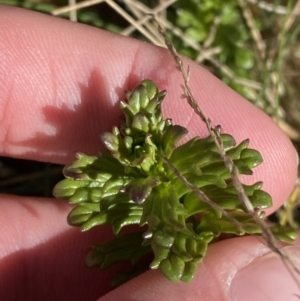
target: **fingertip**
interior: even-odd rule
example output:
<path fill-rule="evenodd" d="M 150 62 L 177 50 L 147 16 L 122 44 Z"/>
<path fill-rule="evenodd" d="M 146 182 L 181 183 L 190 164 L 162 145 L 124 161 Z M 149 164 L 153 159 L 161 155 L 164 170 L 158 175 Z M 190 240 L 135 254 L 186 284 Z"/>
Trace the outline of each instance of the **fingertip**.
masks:
<path fill-rule="evenodd" d="M 299 287 L 300 275 L 296 273 L 291 268 L 290 272 L 283 263 L 278 254 L 271 252 L 252 261 L 250 264 L 243 268 L 237 273 L 232 282 L 229 295 L 232 296 L 230 300 L 235 301 L 267 300 L 278 301 L 287 300 L 294 301 L 299 300 Z M 284 250 L 294 265 L 298 268 L 300 267 L 300 251 L 299 247 L 292 246 L 288 247 L 285 247 Z"/>
<path fill-rule="evenodd" d="M 256 237 L 244 237 L 240 238 L 236 238 L 216 243 L 210 247 L 208 252 L 203 261 L 199 266 L 194 279 L 189 283 L 178 282 L 174 283 L 169 281 L 162 276 L 159 271 L 150 271 L 130 281 L 97 300 L 100 301 L 113 301 L 117 300 L 130 301 L 135 301 L 139 300 L 148 301 L 163 301 L 168 300 L 177 301 L 188 300 L 192 301 L 201 300 L 210 300 L 223 301 L 232 300 L 236 301 L 261 300 L 272 300 L 276 301 L 289 300 L 298 290 L 292 278 L 286 271 L 281 261 L 264 245 Z M 300 250 L 295 247 L 287 247 L 287 251 L 296 265 L 300 265 L 299 258 Z M 272 275 L 275 271 L 276 275 Z"/>

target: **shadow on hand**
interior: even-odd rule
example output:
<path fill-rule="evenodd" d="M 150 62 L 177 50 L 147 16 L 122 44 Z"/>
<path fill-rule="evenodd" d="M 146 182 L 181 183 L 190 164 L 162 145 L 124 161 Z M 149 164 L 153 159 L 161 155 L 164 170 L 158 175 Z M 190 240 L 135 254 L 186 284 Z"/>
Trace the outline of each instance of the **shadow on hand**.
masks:
<path fill-rule="evenodd" d="M 124 91 L 133 89 L 141 80 L 140 76 L 131 73 L 120 88 L 119 86 L 112 87 L 107 78 L 98 68 L 94 68 L 90 75 L 87 84 L 78 83 L 80 96 L 77 101 L 72 102 L 62 101 L 60 98 L 53 100 L 61 104 L 44 106 L 41 110 L 43 120 L 34 133 L 32 133 L 30 138 L 22 141 L 14 142 L 9 142 L 21 148 L 23 157 L 29 159 L 63 164 L 71 162 L 74 158 L 74 152 L 78 151 L 90 155 L 97 155 L 99 151 L 103 146 L 100 140 L 99 135 L 105 131 L 111 131 L 114 125 L 119 126 L 122 113 L 119 106 L 119 99 L 125 100 Z M 150 74 L 149 79 L 158 75 Z M 159 85 L 163 85 L 165 81 L 161 80 Z M 76 95 L 76 90 L 72 92 Z"/>
<path fill-rule="evenodd" d="M 80 93 L 80 104 L 73 104 L 63 103 L 62 107 L 54 106 L 46 106 L 41 109 L 44 116 L 44 124 L 54 128 L 55 134 L 51 135 L 38 130 L 31 139 L 15 143 L 20 146 L 31 150 L 25 154 L 26 158 L 36 159 L 37 155 L 40 160 L 61 163 L 72 160 L 73 153 L 77 151 L 83 152 L 87 154 L 94 155 L 103 147 L 98 137 L 104 131 L 111 131 L 112 126 L 119 124 L 118 118 L 122 115 L 119 107 L 119 103 L 113 104 L 111 98 L 116 91 L 108 91 L 108 84 L 106 79 L 97 68 L 90 75 L 87 85 L 79 83 Z M 120 93 L 120 97 L 124 96 Z"/>

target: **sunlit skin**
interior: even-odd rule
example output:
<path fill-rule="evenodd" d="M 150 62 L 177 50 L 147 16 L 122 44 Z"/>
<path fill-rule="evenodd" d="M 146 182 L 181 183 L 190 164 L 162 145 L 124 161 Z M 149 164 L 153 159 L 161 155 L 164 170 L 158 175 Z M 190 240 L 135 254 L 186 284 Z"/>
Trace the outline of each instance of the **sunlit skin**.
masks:
<path fill-rule="evenodd" d="M 167 89 L 168 93 L 163 106 L 164 115 L 172 118 L 174 124 L 180 124 L 190 129 L 187 139 L 197 135 L 207 135 L 205 126 L 180 97 L 182 80 L 169 53 L 164 49 L 97 29 L 25 10 L 1 6 L 0 13 L 0 155 L 63 164 L 73 162 L 75 150 L 96 155 L 102 146 L 98 137 L 101 132 L 110 131 L 113 125 L 117 124 L 120 113 L 117 103 L 123 96 L 123 91 L 132 89 L 141 79 L 150 78 L 156 82 L 160 89 Z M 212 244 L 204 261 L 199 267 L 195 278 L 190 284 L 169 282 L 157 271 L 150 271 L 112 291 L 108 283 L 113 270 L 89 270 L 83 265 L 83 260 L 89 249 L 90 244 L 108 239 L 112 235 L 109 226 L 82 234 L 78 229 L 67 226 L 66 217 L 71 208 L 65 202 L 50 198 L 46 199 L 1 195 L 0 217 L 1 232 L 0 239 L 0 300 L 150 300 L 214 300 L 219 301 L 228 300 L 235 293 L 236 282 L 230 282 L 235 275 L 252 261 L 270 251 L 260 241 L 252 237 L 235 238 Z M 191 71 L 190 85 L 201 107 L 215 124 L 221 124 L 223 131 L 232 134 L 238 142 L 250 138 L 250 147 L 260 150 L 265 162 L 255 169 L 255 174 L 249 178 L 244 178 L 244 182 L 264 181 L 264 189 L 272 195 L 274 206 L 267 213 L 276 210 L 287 198 L 295 183 L 297 167 L 295 150 L 288 139 L 271 119 L 225 85 L 203 68 L 186 59 Z M 294 282 L 283 273 L 281 281 L 270 282 L 268 291 L 270 300 L 295 300 L 280 297 L 297 293 Z M 243 300 L 261 300 L 256 293 L 261 291 L 261 287 L 249 291 Z M 272 262 L 268 257 L 261 257 L 260 268 L 267 273 Z M 267 258 L 265 270 L 263 258 Z"/>

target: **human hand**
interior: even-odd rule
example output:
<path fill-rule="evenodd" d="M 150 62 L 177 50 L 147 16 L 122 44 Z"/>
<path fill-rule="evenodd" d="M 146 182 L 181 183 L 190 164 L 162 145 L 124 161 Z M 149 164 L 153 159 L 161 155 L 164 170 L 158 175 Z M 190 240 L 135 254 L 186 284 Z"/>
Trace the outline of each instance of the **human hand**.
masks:
<path fill-rule="evenodd" d="M 15 8 L 0 7 L 0 52 L 1 56 L 0 73 L 0 155 L 66 164 L 74 160 L 74 150 L 96 155 L 101 145 L 98 135 L 118 123 L 119 112 L 117 104 L 125 89 L 132 89 L 141 79 L 148 78 L 153 79 L 161 89 L 167 89 L 168 93 L 163 105 L 164 117 L 171 117 L 174 123 L 186 126 L 190 132 L 188 138 L 196 135 L 207 135 L 205 127 L 184 101 L 180 99 L 182 80 L 169 53 L 163 49 L 93 28 Z M 3 194 L 1 198 L 0 223 L 1 227 L 0 244 L 0 300 L 97 300 L 109 301 L 116 300 L 134 301 L 187 300 L 273 300 L 297 300 L 293 293 L 299 293 L 293 281 L 287 274 L 281 262 L 258 240 L 252 237 L 235 238 L 212 244 L 192 283 L 171 283 L 157 271 L 150 271 L 103 296 L 110 290 L 109 281 L 116 268 L 104 271 L 85 268 L 83 261 L 92 243 L 106 240 L 111 234 L 107 226 L 84 233 L 67 225 L 66 216 L 70 209 L 69 204 L 53 199 L 23 198 Z M 224 132 L 230 133 L 238 142 L 250 137 L 250 146 L 260 151 L 264 158 L 264 162 L 247 181 L 264 180 L 264 189 L 272 195 L 274 204 L 272 210 L 278 208 L 292 190 L 296 175 L 296 154 L 290 142 L 267 116 L 223 84 L 207 71 L 190 61 L 186 60 L 191 70 L 191 87 L 202 108 L 215 124 L 221 124 Z M 295 258 L 300 253 L 293 247 L 288 247 Z"/>

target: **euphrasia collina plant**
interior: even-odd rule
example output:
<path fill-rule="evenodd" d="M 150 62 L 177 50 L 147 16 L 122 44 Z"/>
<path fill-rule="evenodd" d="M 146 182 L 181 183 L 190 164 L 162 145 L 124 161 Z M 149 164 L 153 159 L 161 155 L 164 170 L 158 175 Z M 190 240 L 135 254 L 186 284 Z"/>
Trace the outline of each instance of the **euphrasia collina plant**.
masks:
<path fill-rule="evenodd" d="M 165 277 L 172 281 L 191 281 L 198 265 L 206 254 L 208 245 L 222 234 L 244 235 L 249 234 L 261 234 L 261 229 L 239 200 L 237 192 L 233 186 L 230 174 L 220 156 L 214 141 L 211 137 L 204 138 L 196 137 L 177 147 L 181 138 L 188 133 L 187 129 L 179 125 L 173 125 L 171 119 L 164 119 L 160 108 L 167 91 L 159 91 L 152 80 L 143 80 L 134 90 L 125 92 L 127 101 L 119 103 L 124 116 L 120 127 L 113 127 L 112 132 L 102 133 L 101 138 L 107 150 L 96 156 L 90 156 L 77 152 L 75 162 L 64 169 L 65 179 L 57 184 L 54 190 L 55 197 L 67 199 L 75 206 L 68 216 L 68 223 L 87 231 L 94 227 L 108 224 L 112 226 L 115 238 L 101 245 L 94 245 L 86 260 L 87 265 L 106 268 L 118 262 L 129 261 L 134 265 L 147 254 L 152 258 L 150 269 L 159 269 Z M 237 146 L 233 137 L 227 134 L 221 134 L 224 149 L 237 167 L 240 174 L 251 175 L 252 169 L 263 161 L 259 152 L 248 147 L 249 140 L 245 140 Z M 270 195 L 261 189 L 262 181 L 251 185 L 243 185 L 246 194 L 254 207 L 262 209 L 270 207 L 272 203 Z M 213 207 L 206 203 L 178 177 L 166 162 L 172 165 L 189 182 L 202 191 L 219 208 Z M 275 226 L 270 229 L 276 237 L 283 241 L 290 242 L 294 239 L 295 232 Z M 130 232 L 124 233 L 123 228 L 130 225 L 138 225 Z"/>

